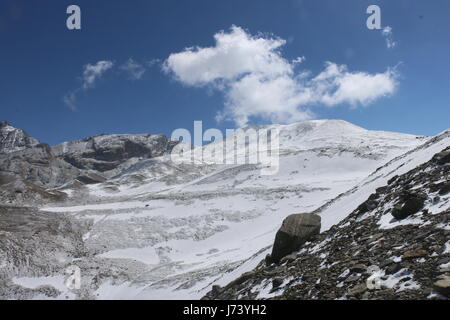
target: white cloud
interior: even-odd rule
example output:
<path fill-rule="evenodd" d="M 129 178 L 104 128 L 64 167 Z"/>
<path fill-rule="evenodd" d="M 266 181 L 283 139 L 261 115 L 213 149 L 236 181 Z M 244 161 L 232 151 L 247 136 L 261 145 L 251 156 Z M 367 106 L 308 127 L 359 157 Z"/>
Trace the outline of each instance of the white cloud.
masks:
<path fill-rule="evenodd" d="M 333 106 L 343 103 L 347 103 L 354 107 L 361 105 L 367 105 L 381 97 L 393 94 L 397 86 L 396 75 L 395 69 L 389 69 L 383 73 L 371 74 L 363 72 L 349 72 L 346 66 L 340 65 L 327 61 L 325 70 L 313 79 L 311 84 L 314 91 L 314 96 L 319 99 L 316 101 L 322 103 L 328 106 Z"/>
<path fill-rule="evenodd" d="M 164 64 L 164 70 L 172 72 L 178 80 L 188 85 L 202 85 L 209 84 L 216 81 L 231 81 L 247 73 L 258 73 L 270 75 L 281 75 L 287 73 L 292 73 L 292 66 L 279 54 L 278 49 L 285 44 L 285 40 L 274 38 L 253 37 L 246 32 L 241 28 L 233 25 L 229 33 L 222 31 L 214 35 L 216 43 L 215 47 L 201 48 L 188 48 L 181 52 L 170 55 Z"/>
<path fill-rule="evenodd" d="M 161 63 L 161 59 L 157 58 L 152 58 L 154 59 L 151 59 L 145 62 L 145 63 L 149 68 L 155 66 L 153 65 L 157 65 Z"/>
<path fill-rule="evenodd" d="M 84 67 L 83 74 L 83 88 L 85 89 L 92 88 L 95 84 L 96 80 L 97 80 L 102 77 L 102 76 L 105 72 L 113 67 L 113 62 L 109 61 L 98 61 L 95 65 L 88 64 Z"/>
<path fill-rule="evenodd" d="M 85 91 L 94 87 L 97 80 L 103 76 L 103 74 L 114 66 L 114 63 L 110 61 L 99 61 L 94 64 L 88 64 L 83 67 L 82 80 L 82 85 L 78 88 L 69 92 L 63 97 L 62 101 L 70 110 L 75 111 L 77 110 L 76 104 L 77 98 L 78 93 L 83 90 Z"/>
<path fill-rule="evenodd" d="M 393 33 L 392 28 L 393 27 L 387 26 L 382 29 L 382 34 L 386 41 L 386 45 L 388 49 L 392 49 L 392 48 L 396 47 L 397 44 L 398 43 L 393 40 Z"/>
<path fill-rule="evenodd" d="M 140 80 L 146 71 L 145 67 L 141 64 L 135 61 L 131 58 L 124 63 L 124 64 L 120 66 L 120 69 L 126 73 L 131 80 Z"/>
<path fill-rule="evenodd" d="M 293 60 L 292 63 L 293 64 L 295 65 L 303 63 L 306 59 L 304 56 L 300 56 L 302 57 L 298 57 Z"/>
<path fill-rule="evenodd" d="M 259 117 L 273 122 L 284 123 L 309 119 L 313 117 L 312 106 L 320 104 L 331 106 L 346 103 L 354 107 L 368 104 L 379 98 L 393 93 L 397 85 L 395 69 L 381 73 L 371 74 L 363 72 L 349 72 L 346 66 L 327 62 L 324 70 L 314 77 L 306 70 L 295 71 L 296 67 L 305 60 L 303 56 L 290 61 L 283 58 L 280 49 L 287 42 L 279 38 L 251 35 L 240 27 L 232 26 L 229 32 L 221 31 L 215 35 L 215 46 L 203 48 L 188 48 L 178 53 L 171 54 L 164 63 L 163 68 L 165 72 L 171 74 L 180 82 L 189 86 L 210 86 L 223 91 L 226 99 L 224 110 L 217 115 L 216 120 L 228 119 L 234 121 L 239 126 L 244 126 L 254 117 Z"/>

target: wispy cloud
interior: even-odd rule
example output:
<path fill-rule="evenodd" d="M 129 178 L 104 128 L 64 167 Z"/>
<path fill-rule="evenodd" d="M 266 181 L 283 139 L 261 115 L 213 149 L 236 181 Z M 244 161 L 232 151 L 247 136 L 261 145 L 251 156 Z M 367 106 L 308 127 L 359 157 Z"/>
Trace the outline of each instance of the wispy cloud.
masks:
<path fill-rule="evenodd" d="M 387 26 L 382 29 L 382 35 L 385 39 L 387 48 L 390 49 L 396 47 L 397 43 L 393 38 L 393 31 L 392 27 L 388 26 Z"/>
<path fill-rule="evenodd" d="M 132 80 L 137 80 L 141 79 L 146 71 L 145 67 L 141 64 L 130 58 L 125 63 L 120 66 L 120 69 L 127 74 L 129 79 Z"/>
<path fill-rule="evenodd" d="M 75 111 L 77 110 L 77 96 L 82 92 L 94 88 L 97 81 L 103 77 L 105 73 L 113 69 L 119 69 L 118 74 L 126 74 L 128 80 L 141 80 L 147 69 L 161 61 L 158 59 L 153 59 L 145 63 L 141 63 L 131 58 L 130 58 L 118 67 L 116 65 L 113 61 L 107 60 L 102 60 L 95 63 L 83 66 L 80 87 L 68 92 L 63 98 L 63 102 L 70 110 Z"/>
<path fill-rule="evenodd" d="M 82 77 L 81 78 L 82 82 L 81 87 L 68 92 L 64 96 L 62 100 L 63 102 L 70 110 L 74 111 L 78 110 L 76 105 L 78 95 L 81 91 L 85 91 L 94 87 L 96 82 L 104 75 L 104 73 L 113 68 L 114 64 L 112 61 L 103 60 L 93 64 L 88 64 L 83 67 Z"/>
<path fill-rule="evenodd" d="M 95 84 L 96 81 L 102 77 L 104 73 L 112 68 L 114 64 L 112 61 L 98 61 L 95 65 L 88 64 L 84 66 L 83 75 L 83 88 L 86 89 L 92 88 Z"/>
<path fill-rule="evenodd" d="M 353 107 L 368 105 L 379 98 L 392 94 L 397 86 L 395 69 L 389 69 L 383 73 L 351 72 L 347 66 L 326 61 L 324 70 L 315 76 L 306 70 L 296 70 L 298 65 L 304 61 L 304 56 L 288 62 L 282 55 L 281 49 L 287 42 L 281 38 L 260 35 L 254 36 L 238 26 L 232 26 L 228 32 L 222 31 L 214 35 L 216 43 L 213 47 L 199 48 L 188 48 L 180 52 L 171 54 L 165 61 L 163 68 L 165 72 L 172 75 L 180 82 L 189 86 L 212 87 L 225 93 L 225 105 L 223 110 L 217 114 L 216 120 L 226 119 L 234 121 L 237 126 L 246 126 L 252 117 L 259 117 L 273 122 L 284 123 L 309 119 L 314 116 L 311 107 L 318 104 L 332 106 L 347 104 Z"/>
<path fill-rule="evenodd" d="M 79 90 L 74 90 L 76 91 L 68 92 L 65 96 L 64 94 L 63 101 L 64 103 L 70 110 L 75 111 L 77 110 L 76 103 L 76 95 L 78 91 Z"/>

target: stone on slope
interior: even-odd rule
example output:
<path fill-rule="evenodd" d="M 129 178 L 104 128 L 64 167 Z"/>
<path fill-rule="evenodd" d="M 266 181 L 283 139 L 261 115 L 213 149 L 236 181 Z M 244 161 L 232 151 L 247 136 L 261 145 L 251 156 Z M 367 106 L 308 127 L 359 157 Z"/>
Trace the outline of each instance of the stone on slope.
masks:
<path fill-rule="evenodd" d="M 437 154 L 433 157 L 432 161 L 437 164 L 442 165 L 450 163 L 450 148 L 448 148 Z"/>
<path fill-rule="evenodd" d="M 401 201 L 395 206 L 392 212 L 393 217 L 399 220 L 404 219 L 418 212 L 423 209 L 426 198 L 427 199 L 426 195 L 420 193 L 406 192 L 401 196 Z"/>
<path fill-rule="evenodd" d="M 443 279 L 441 279 L 437 281 L 433 284 L 434 289 L 441 294 L 448 297 L 449 295 L 450 297 L 450 276 L 449 278 L 448 276 Z"/>
<path fill-rule="evenodd" d="M 301 214 L 294 214 L 287 217 L 278 231 L 276 235 L 274 244 L 271 256 L 271 260 L 277 264 L 280 260 L 280 259 L 298 249 L 315 235 L 320 234 L 321 222 L 321 217 L 311 213 L 303 213 Z"/>

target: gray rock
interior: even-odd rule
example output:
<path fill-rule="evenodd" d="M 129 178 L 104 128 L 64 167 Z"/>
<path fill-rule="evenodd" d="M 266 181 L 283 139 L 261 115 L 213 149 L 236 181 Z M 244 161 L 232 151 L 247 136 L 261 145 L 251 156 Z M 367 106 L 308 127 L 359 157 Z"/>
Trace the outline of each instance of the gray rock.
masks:
<path fill-rule="evenodd" d="M 393 217 L 399 220 L 405 219 L 406 218 L 418 212 L 423 209 L 426 198 L 427 197 L 420 194 L 410 194 L 406 200 L 402 203 L 396 205 L 393 210 L 392 213 Z"/>
<path fill-rule="evenodd" d="M 433 157 L 432 161 L 437 164 L 442 165 L 449 163 L 450 163 L 450 149 L 448 148 L 443 151 L 439 153 L 438 153 Z"/>
<path fill-rule="evenodd" d="M 433 287 L 437 292 L 445 296 L 449 297 L 450 295 L 450 277 L 447 276 L 445 279 L 441 279 L 435 282 L 434 281 Z"/>
<path fill-rule="evenodd" d="M 363 293 L 367 291 L 367 287 L 365 283 L 361 283 L 353 287 L 348 290 L 347 295 L 353 297 L 362 295 Z"/>
<path fill-rule="evenodd" d="M 426 250 L 419 248 L 418 249 L 410 250 L 405 252 L 402 257 L 404 259 L 413 259 L 423 257 L 428 255 L 428 253 Z"/>
<path fill-rule="evenodd" d="M 350 271 L 354 273 L 362 273 L 367 271 L 367 266 L 366 266 L 363 264 L 355 264 L 354 266 L 350 267 Z"/>
<path fill-rule="evenodd" d="M 303 213 L 301 214 L 294 214 L 287 217 L 283 222 L 282 226 L 277 232 L 271 256 L 272 261 L 278 263 L 280 259 L 298 249 L 312 237 L 320 233 L 321 223 L 321 218 L 317 215 L 309 213 Z"/>

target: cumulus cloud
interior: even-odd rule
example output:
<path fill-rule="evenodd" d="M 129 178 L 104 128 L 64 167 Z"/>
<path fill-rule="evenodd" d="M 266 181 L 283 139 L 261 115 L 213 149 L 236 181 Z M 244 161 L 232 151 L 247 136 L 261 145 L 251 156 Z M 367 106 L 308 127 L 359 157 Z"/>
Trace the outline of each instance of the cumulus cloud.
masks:
<path fill-rule="evenodd" d="M 170 55 L 164 64 L 164 70 L 173 72 L 178 80 L 188 85 L 195 85 L 199 86 L 219 81 L 232 81 L 247 73 L 271 75 L 280 75 L 288 73 L 292 73 L 292 67 L 289 62 L 284 59 L 278 51 L 287 41 L 276 38 L 253 37 L 246 32 L 241 28 L 233 25 L 229 33 L 222 31 L 214 35 L 216 43 L 215 47 L 201 48 L 188 48 L 181 52 Z"/>
<path fill-rule="evenodd" d="M 104 73 L 113 67 L 113 62 L 109 61 L 98 61 L 95 65 L 88 64 L 84 66 L 83 75 L 83 88 L 86 89 L 92 88 L 95 84 L 96 81 L 100 78 L 101 78 Z"/>
<path fill-rule="evenodd" d="M 391 49 L 397 46 L 397 42 L 393 40 L 393 34 L 392 27 L 388 26 L 387 26 L 382 29 L 382 34 L 385 39 L 387 48 L 390 49 Z"/>
<path fill-rule="evenodd" d="M 140 80 L 146 71 L 145 67 L 141 64 L 130 58 L 124 64 L 120 66 L 120 69 L 127 74 L 129 79 L 132 80 Z"/>
<path fill-rule="evenodd" d="M 353 107 L 369 104 L 379 98 L 393 93 L 397 87 L 396 72 L 390 69 L 383 73 L 350 72 L 346 66 L 330 62 L 326 63 L 323 71 L 313 77 L 308 70 L 294 70 L 306 59 L 302 57 L 289 61 L 282 56 L 281 49 L 287 42 L 281 38 L 259 35 L 253 36 L 240 27 L 232 26 L 228 32 L 222 31 L 215 35 L 215 46 L 206 48 L 194 47 L 170 55 L 163 64 L 163 70 L 185 85 L 201 87 L 210 86 L 224 92 L 225 100 L 225 108 L 215 116 L 218 121 L 226 119 L 234 121 L 237 126 L 246 126 L 252 117 L 259 117 L 272 122 L 285 123 L 310 119 L 314 116 L 311 106 L 320 104 L 328 106 L 334 106 L 345 103 Z"/>

